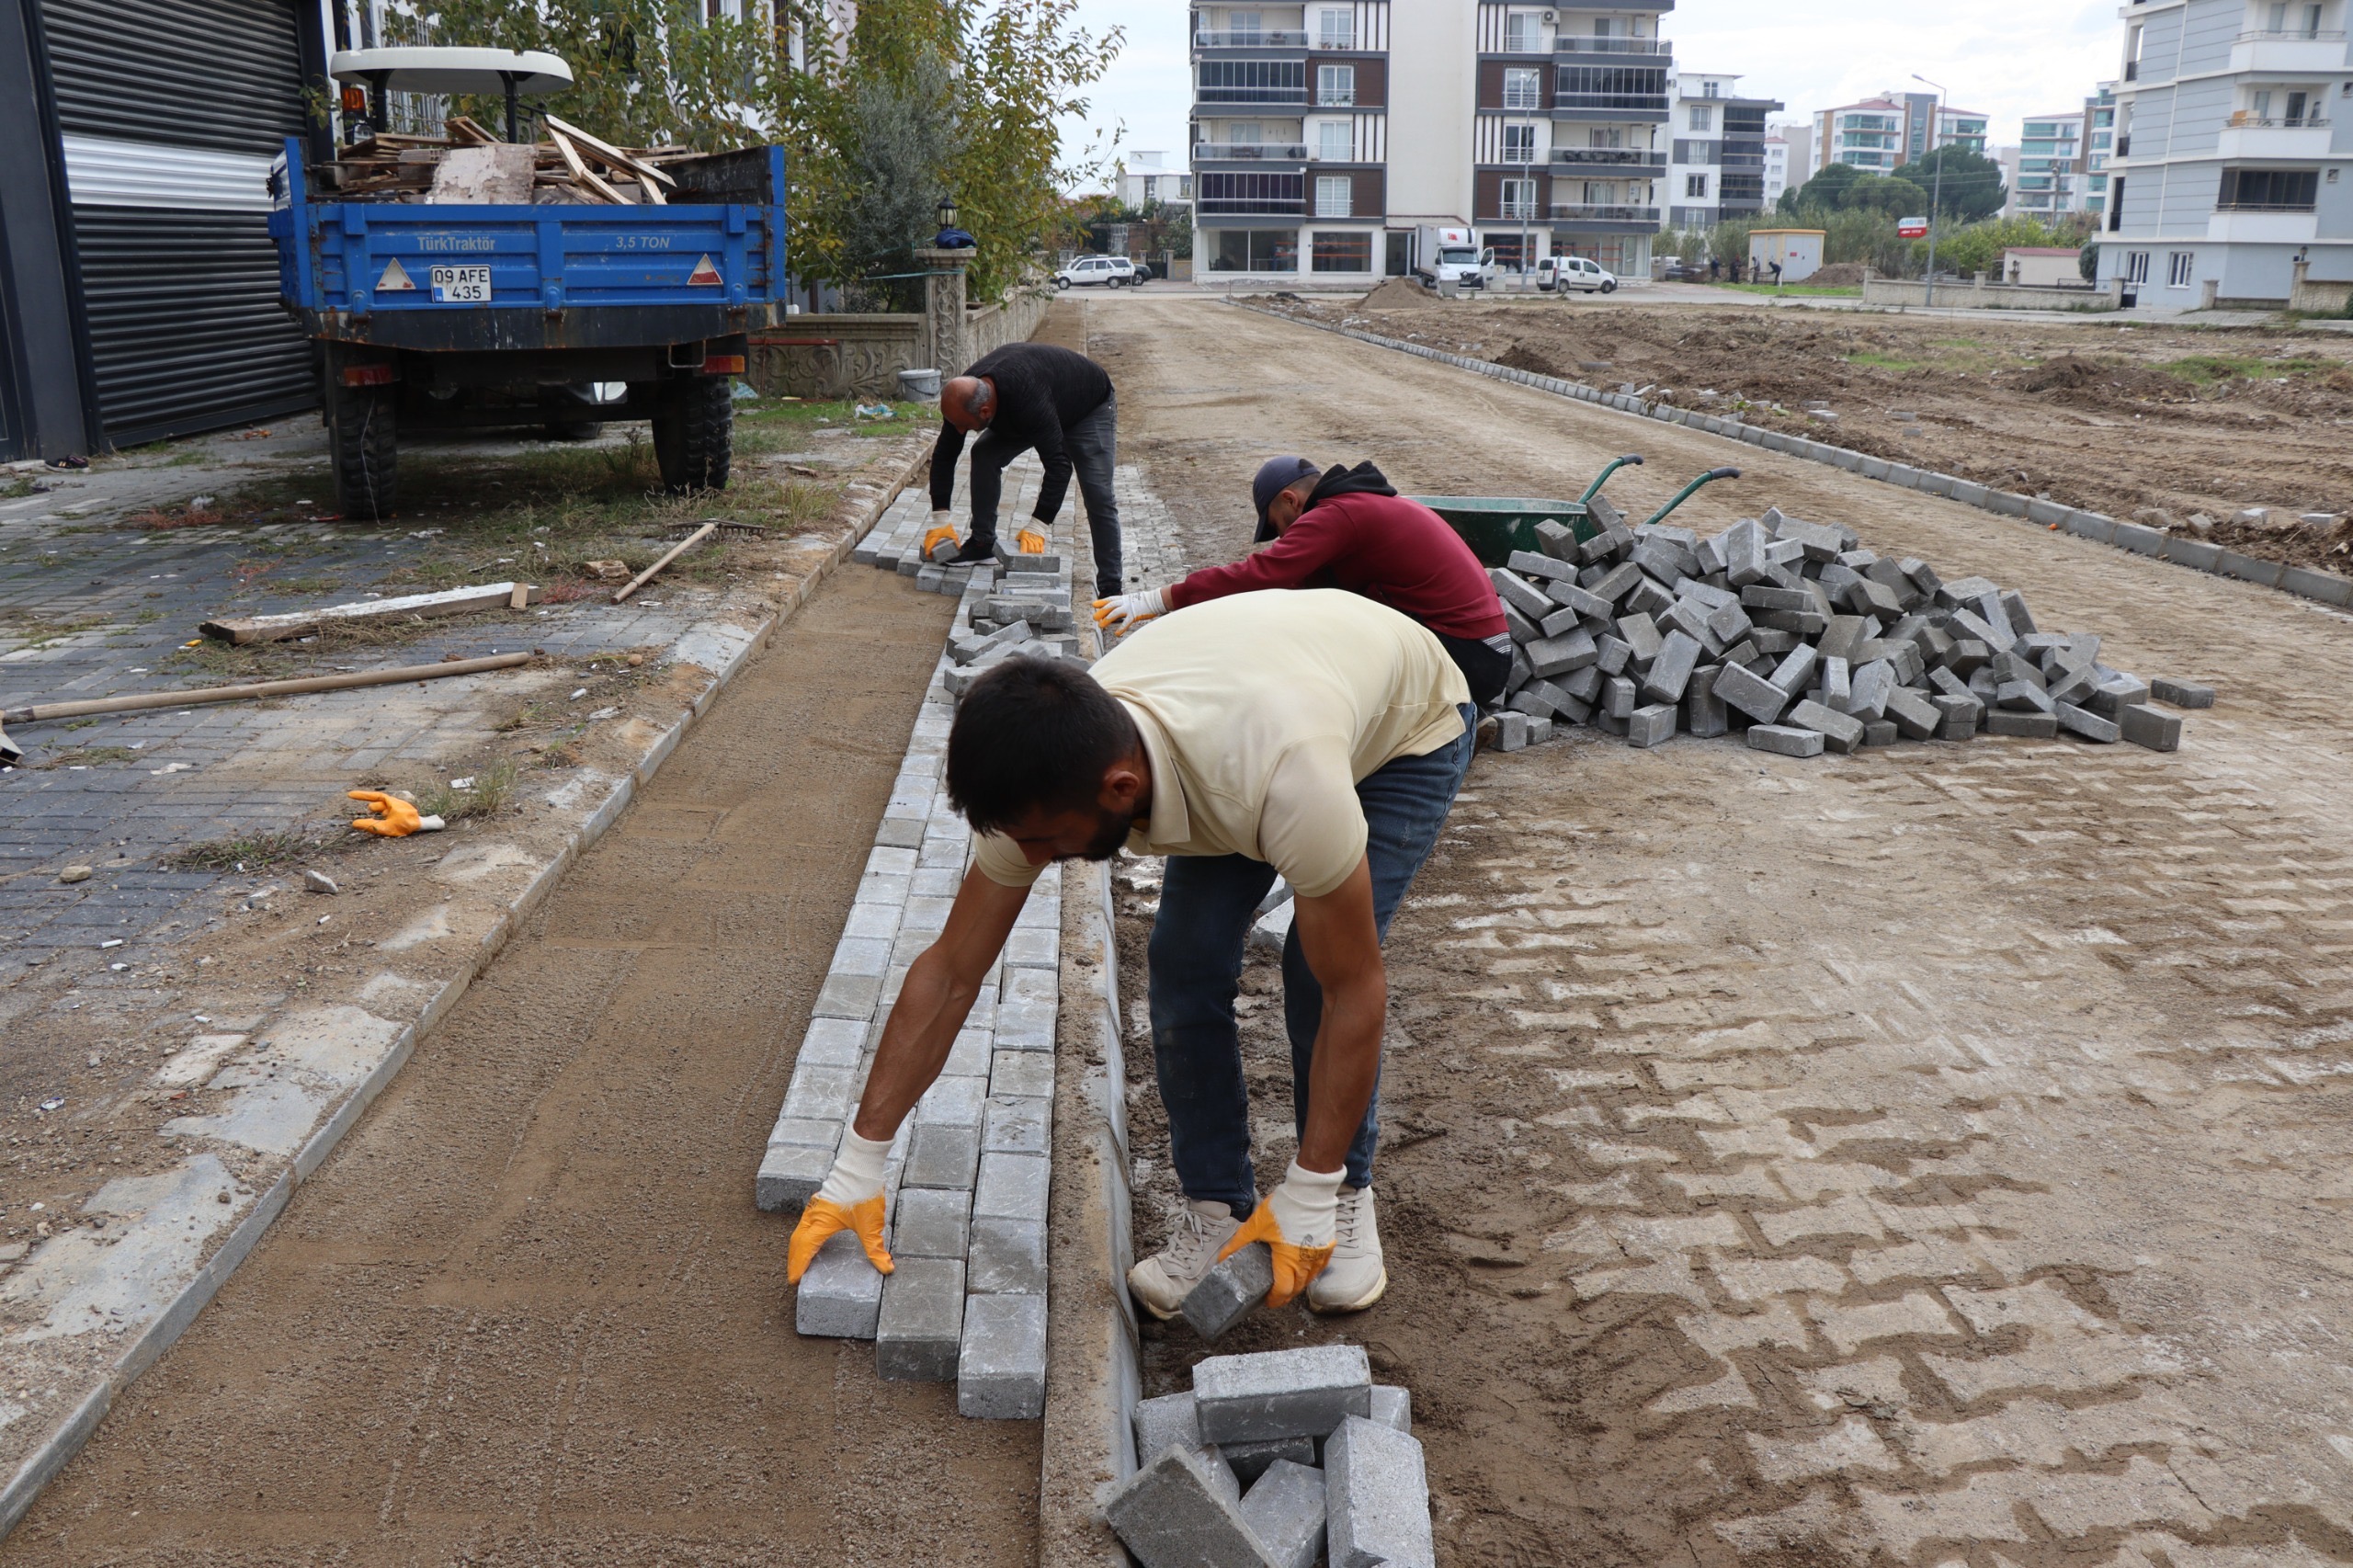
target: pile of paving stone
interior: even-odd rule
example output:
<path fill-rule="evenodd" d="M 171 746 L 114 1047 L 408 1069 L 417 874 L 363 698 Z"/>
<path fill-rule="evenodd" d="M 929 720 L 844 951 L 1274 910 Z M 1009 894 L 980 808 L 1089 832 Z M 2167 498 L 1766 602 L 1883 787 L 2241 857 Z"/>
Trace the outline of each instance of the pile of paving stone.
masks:
<path fill-rule="evenodd" d="M 1144 1568 L 1309 1568 L 1322 1559 L 1332 1564 L 1434 1568 L 1435 1553 L 1423 1451 L 1410 1430 L 1410 1396 L 1402 1387 L 1373 1384 L 1362 1346 L 1336 1345 L 1206 1358 L 1193 1369 L 1193 1391 L 1139 1403 L 1132 1417 L 1139 1469 L 1107 1497 L 1103 1517 Z"/>
<path fill-rule="evenodd" d="M 1742 731 L 1751 747 L 1798 757 L 1915 740 L 1966 741 L 1978 733 L 2133 743 L 2165 752 L 2178 747 L 2181 720 L 2149 705 L 2153 697 L 2185 708 L 2211 705 L 2211 688 L 2174 681 L 2149 682 L 2100 663 L 2097 634 L 2040 630 L 2022 596 L 1977 575 L 1947 582 L 1924 561 L 1877 555 L 1846 525 L 1805 522 L 1773 509 L 1705 539 L 1688 528 L 1652 524 L 1631 526 L 1599 495 L 1589 504 L 1599 531 L 1581 542 L 1567 526 L 1550 520 L 1536 525 L 1542 551 L 1514 551 L 1506 567 L 1491 570 L 1516 649 L 1497 744 L 1508 751 L 1551 738 L 1556 726 L 1584 723 L 1650 747 L 1680 732 L 1705 738 Z"/>

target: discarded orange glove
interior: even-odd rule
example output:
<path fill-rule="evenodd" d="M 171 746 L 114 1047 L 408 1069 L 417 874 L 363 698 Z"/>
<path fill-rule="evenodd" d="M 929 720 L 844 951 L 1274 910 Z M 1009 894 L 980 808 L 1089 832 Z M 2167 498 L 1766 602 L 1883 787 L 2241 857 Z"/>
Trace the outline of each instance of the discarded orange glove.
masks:
<path fill-rule="evenodd" d="M 350 824 L 355 829 L 385 837 L 406 836 L 421 831 L 438 831 L 446 825 L 438 816 L 422 816 L 412 803 L 380 791 L 347 790 L 347 797 L 366 803 L 374 815 L 355 821 Z"/>
<path fill-rule="evenodd" d="M 1293 1161 L 1283 1181 L 1256 1208 L 1218 1254 L 1218 1262 L 1256 1241 L 1267 1243 L 1272 1257 L 1273 1283 L 1265 1301 L 1268 1308 L 1279 1308 L 1295 1300 L 1329 1262 L 1334 1253 L 1338 1189 L 1346 1172 L 1319 1173 L 1308 1171 Z"/>
<path fill-rule="evenodd" d="M 1042 554 L 1047 551 L 1049 541 L 1045 533 L 1025 527 L 1017 533 L 1016 540 L 1017 551 L 1026 554 Z"/>
<path fill-rule="evenodd" d="M 809 1200 L 790 1239 L 788 1253 L 788 1282 L 797 1286 L 825 1242 L 843 1230 L 854 1233 L 874 1268 L 887 1275 L 894 1270 L 893 1260 L 882 1239 L 885 1210 L 883 1175 L 892 1141 L 862 1139 L 852 1128 L 846 1128 L 832 1168 L 817 1193 Z"/>

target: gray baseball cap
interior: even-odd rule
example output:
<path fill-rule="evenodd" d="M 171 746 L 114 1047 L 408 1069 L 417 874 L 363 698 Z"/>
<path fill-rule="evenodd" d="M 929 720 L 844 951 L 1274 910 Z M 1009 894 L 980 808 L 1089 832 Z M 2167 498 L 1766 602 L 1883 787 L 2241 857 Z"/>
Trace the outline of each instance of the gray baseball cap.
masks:
<path fill-rule="evenodd" d="M 1260 467 L 1253 481 L 1252 491 L 1258 524 L 1253 542 L 1264 542 L 1276 537 L 1268 514 L 1272 501 L 1279 494 L 1303 479 L 1317 476 L 1321 472 L 1315 463 L 1302 456 L 1286 456 L 1269 460 Z"/>

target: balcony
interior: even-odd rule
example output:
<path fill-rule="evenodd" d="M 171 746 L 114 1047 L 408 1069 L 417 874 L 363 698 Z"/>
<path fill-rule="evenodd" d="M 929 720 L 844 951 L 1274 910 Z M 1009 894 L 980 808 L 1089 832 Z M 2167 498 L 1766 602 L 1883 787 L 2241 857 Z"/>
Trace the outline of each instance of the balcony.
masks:
<path fill-rule="evenodd" d="M 1665 94 L 1586 92 L 1561 92 L 1554 95 L 1551 112 L 1556 117 L 1583 120 L 1664 123 L 1668 119 L 1668 107 Z"/>
<path fill-rule="evenodd" d="M 1655 231 L 1659 226 L 1659 209 L 1654 205 L 1637 205 L 1575 203 L 1552 203 L 1548 210 L 1549 220 L 1557 223 L 1604 224 L 1616 228 L 1639 228 Z"/>
<path fill-rule="evenodd" d="M 1665 171 L 1668 161 L 1666 152 L 1628 148 L 1556 147 L 1551 150 L 1550 160 L 1553 165 L 1578 167 L 1606 166 L 1615 169 Z"/>
<path fill-rule="evenodd" d="M 1193 36 L 1196 48 L 1242 48 L 1284 50 L 1297 50 L 1310 47 L 1310 35 L 1303 30 L 1260 28 L 1199 31 Z"/>
<path fill-rule="evenodd" d="M 1241 142 L 1210 142 L 1194 144 L 1192 157 L 1195 164 L 1223 161 L 1279 162 L 1304 162 L 1312 155 L 1305 143 Z"/>
<path fill-rule="evenodd" d="M 2212 242 L 2298 244 L 2313 243 L 2316 236 L 2316 215 L 2311 203 L 2300 206 L 2237 203 L 2219 206 L 2208 220 L 2208 239 Z"/>
<path fill-rule="evenodd" d="M 2330 74 L 2343 72 L 2348 62 L 2346 32 L 2340 31 L 2251 31 L 2239 34 L 2233 41 L 2230 68 L 2235 72 L 2259 72 L 2267 74 Z"/>
<path fill-rule="evenodd" d="M 1557 54 L 1620 56 L 1625 55 L 1666 56 L 1672 53 L 1671 41 L 1661 39 L 1618 37 L 1593 37 L 1561 35 L 1556 37 L 1553 48 Z"/>
<path fill-rule="evenodd" d="M 2299 119 L 2260 117 L 2238 112 L 2231 116 L 2218 134 L 2216 154 L 2223 159 L 2249 161 L 2321 159 L 2331 156 L 2332 132 L 2325 117 L 2308 115 Z"/>

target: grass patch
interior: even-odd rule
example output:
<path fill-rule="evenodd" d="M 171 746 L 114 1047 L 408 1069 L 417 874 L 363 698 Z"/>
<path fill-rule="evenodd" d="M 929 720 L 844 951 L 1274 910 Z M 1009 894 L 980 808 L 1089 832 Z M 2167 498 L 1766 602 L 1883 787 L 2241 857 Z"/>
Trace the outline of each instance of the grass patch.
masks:
<path fill-rule="evenodd" d="M 446 824 L 496 815 L 509 801 L 517 775 L 517 762 L 508 756 L 481 765 L 471 776 L 471 786 L 461 790 L 444 781 L 418 793 L 415 803 L 421 814 L 440 816 Z"/>
<path fill-rule="evenodd" d="M 137 754 L 124 746 L 83 746 L 75 745 L 55 753 L 41 762 L 32 765 L 34 771 L 77 767 L 91 767 L 131 762 L 137 759 Z"/>
<path fill-rule="evenodd" d="M 2176 376 L 2200 386 L 2210 386 L 2238 379 L 2256 380 L 2291 376 L 2325 375 L 2340 368 L 2336 361 L 2301 358 L 2273 359 L 2255 356 L 2194 355 L 2164 363 L 2160 368 Z"/>
<path fill-rule="evenodd" d="M 1848 363 L 1902 371 L 1908 371 L 1925 368 L 1927 362 L 1924 360 L 1912 359 L 1877 350 L 1860 350 L 1845 357 Z"/>
<path fill-rule="evenodd" d="M 28 497 L 40 493 L 35 482 L 30 477 L 17 476 L 0 487 L 0 499 L 13 500 Z"/>
<path fill-rule="evenodd" d="M 1862 291 L 1859 285 L 1839 286 L 1818 286 L 1797 283 L 1776 285 L 1768 282 L 1750 283 L 1727 282 L 1713 283 L 1711 287 L 1768 296 L 1779 294 L 1795 296 L 1859 298 Z"/>
<path fill-rule="evenodd" d="M 313 857 L 341 840 L 317 829 L 291 829 L 203 842 L 187 846 L 158 862 L 167 870 L 254 873 Z"/>

